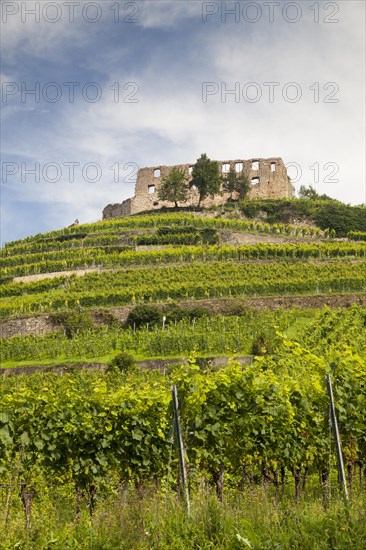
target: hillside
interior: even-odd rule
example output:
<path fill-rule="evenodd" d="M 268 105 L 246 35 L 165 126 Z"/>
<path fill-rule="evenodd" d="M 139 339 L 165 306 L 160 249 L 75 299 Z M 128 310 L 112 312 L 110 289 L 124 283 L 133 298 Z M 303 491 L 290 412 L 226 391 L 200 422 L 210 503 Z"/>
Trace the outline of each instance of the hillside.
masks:
<path fill-rule="evenodd" d="M 215 314 L 241 319 L 244 314 L 261 307 L 271 310 L 281 304 L 283 308 L 320 307 L 325 303 L 336 306 L 346 303 L 364 303 L 366 242 L 332 238 L 334 231 L 322 230 L 311 223 L 270 223 L 262 219 L 267 207 L 268 218 L 273 217 L 273 201 L 251 201 L 252 207 L 261 212 L 262 218 L 249 219 L 232 210 L 191 213 L 159 212 L 70 227 L 7 244 L 1 252 L 0 263 L 2 270 L 2 301 L 0 309 L 1 326 L 4 337 L 29 334 L 40 341 L 28 343 L 5 342 L 2 359 L 5 366 L 18 362 L 63 361 L 90 357 L 92 361 L 115 353 L 112 343 L 121 331 L 127 339 L 123 326 L 130 311 L 139 304 L 155 304 L 158 312 L 175 322 Z M 171 344 L 157 347 L 150 343 L 148 348 L 133 342 L 133 335 L 131 344 L 123 344 L 123 349 L 143 358 L 173 356 L 182 352 L 188 355 L 192 348 L 199 354 L 225 353 L 225 345 L 206 345 L 199 349 L 194 341 L 175 351 Z M 247 341 L 234 346 L 230 353 L 250 353 L 251 344 Z M 75 334 L 66 336 L 66 343 L 61 343 L 70 324 L 77 333 L 78 351 L 67 351 L 69 347 L 74 348 Z M 290 206 L 286 201 L 278 201 L 277 212 L 287 212 L 287 219 Z M 92 345 L 89 332 L 94 326 L 98 345 Z M 47 339 L 56 333 L 61 336 L 50 348 Z M 162 334 L 153 336 L 163 342 Z M 154 330 L 165 331 L 162 325 Z M 206 318 L 205 323 L 215 322 Z M 148 316 L 143 330 L 149 322 Z"/>
<path fill-rule="evenodd" d="M 310 187 L 314 195 L 314 199 L 301 199 L 283 200 L 279 201 L 270 199 L 253 201 L 244 201 L 241 205 L 242 210 L 245 215 L 249 217 L 255 216 L 260 212 L 265 212 L 268 223 L 287 223 L 291 220 L 307 220 L 321 229 L 332 231 L 338 237 L 354 237 L 354 233 L 362 233 L 365 240 L 366 224 L 366 205 L 351 206 L 325 196 L 319 195 Z"/>
<path fill-rule="evenodd" d="M 169 523 L 179 465 L 172 438 L 171 384 L 178 385 L 195 518 L 201 505 L 207 515 L 216 505 L 209 495 L 212 487 L 220 502 L 240 502 L 235 521 L 240 521 L 244 499 L 246 510 L 251 510 L 253 494 L 258 500 L 257 530 L 249 535 L 255 548 L 271 547 L 270 537 L 276 537 L 279 526 L 262 528 L 265 510 L 283 521 L 294 500 L 315 516 L 313 522 L 327 521 L 338 507 L 336 492 L 329 489 L 336 485 L 336 467 L 327 418 L 329 404 L 324 383 L 325 373 L 335 375 L 335 394 L 349 482 L 354 492 L 353 527 L 349 527 L 347 517 L 338 516 L 345 534 L 365 540 L 362 500 L 366 454 L 365 425 L 366 393 L 366 247 L 361 225 L 355 225 L 348 237 L 338 238 L 336 228 L 318 227 L 308 210 L 303 217 L 287 213 L 291 205 L 278 201 L 277 218 L 272 203 L 256 201 L 246 218 L 236 207 L 202 212 L 156 212 L 70 227 L 8 243 L 1 251 L 1 304 L 0 465 L 5 487 L 21 484 L 21 500 L 10 488 L 6 515 L 17 519 L 22 505 L 30 522 L 34 485 L 39 495 L 32 506 L 40 531 L 35 540 L 39 547 L 49 547 L 42 534 L 40 506 L 47 506 L 60 526 L 56 548 L 67 547 L 70 528 L 78 540 L 83 537 L 64 517 L 73 518 L 74 492 L 76 487 L 76 516 L 85 528 L 89 512 L 99 537 L 111 508 L 122 507 L 127 519 L 138 501 L 143 518 L 151 501 L 155 513 Z M 128 523 L 118 528 L 112 519 L 116 549 L 128 535 Z M 138 533 L 134 532 L 129 547 L 147 548 Z M 168 548 L 172 547 L 164 528 L 151 547 L 158 548 L 163 536 Z M 287 548 L 299 547 L 291 529 L 286 534 Z M 11 540 L 16 544 L 19 520 L 14 519 Z M 269 505 L 269 495 L 286 503 Z M 185 515 L 183 499 L 177 513 Z M 249 536 L 245 526 L 239 531 Z"/>

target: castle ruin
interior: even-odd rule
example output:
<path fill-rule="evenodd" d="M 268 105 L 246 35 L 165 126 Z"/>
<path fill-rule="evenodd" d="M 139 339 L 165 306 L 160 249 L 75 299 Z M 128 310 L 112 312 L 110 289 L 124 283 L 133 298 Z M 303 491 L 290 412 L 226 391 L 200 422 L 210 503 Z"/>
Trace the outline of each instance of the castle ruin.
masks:
<path fill-rule="evenodd" d="M 218 161 L 219 169 L 223 177 L 229 172 L 230 168 L 234 168 L 237 173 L 246 173 L 251 183 L 251 188 L 248 195 L 249 198 L 291 198 L 294 194 L 294 189 L 288 178 L 285 164 L 280 157 L 266 159 L 258 158 L 247 160 L 234 160 Z M 174 203 L 159 200 L 158 191 L 162 180 L 175 166 L 155 166 L 143 168 L 138 171 L 134 197 L 125 200 L 119 204 L 108 204 L 103 211 L 103 219 L 108 219 L 166 207 L 173 207 Z M 221 194 L 214 197 L 207 197 L 200 203 L 204 207 L 225 204 L 231 195 L 223 190 Z M 196 206 L 199 198 L 198 190 L 193 187 L 189 189 L 187 201 L 181 206 Z M 188 183 L 192 178 L 192 171 L 194 164 L 175 165 L 184 170 Z"/>

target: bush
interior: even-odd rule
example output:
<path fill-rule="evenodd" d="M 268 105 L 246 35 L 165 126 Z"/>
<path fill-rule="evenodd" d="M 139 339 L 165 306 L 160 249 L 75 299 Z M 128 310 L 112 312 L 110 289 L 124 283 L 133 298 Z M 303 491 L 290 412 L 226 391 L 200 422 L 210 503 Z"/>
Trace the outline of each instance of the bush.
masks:
<path fill-rule="evenodd" d="M 161 310 L 157 307 L 143 304 L 135 307 L 128 315 L 126 322 L 126 327 L 132 327 L 139 328 L 147 325 L 147 323 L 150 327 L 162 324 L 163 318 L 163 314 Z"/>
<path fill-rule="evenodd" d="M 108 371 L 115 369 L 121 372 L 125 373 L 130 372 L 136 369 L 135 361 L 133 357 L 129 353 L 121 352 L 116 356 L 112 359 L 108 366 Z"/>
<path fill-rule="evenodd" d="M 180 306 L 172 306 L 167 310 L 166 315 L 166 319 L 168 323 L 172 323 L 172 324 L 176 321 L 182 321 L 180 320 L 185 319 L 189 316 L 189 312 L 187 309 L 179 307 Z"/>
<path fill-rule="evenodd" d="M 118 320 L 110 311 L 103 309 L 99 309 L 94 312 L 94 314 L 95 318 L 98 323 L 98 324 L 105 325 L 109 327 L 117 327 L 121 326 L 121 324 Z"/>
<path fill-rule="evenodd" d="M 184 308 L 177 306 L 171 306 L 166 313 L 166 318 L 168 323 L 172 323 L 180 321 L 184 319 L 191 319 L 198 318 L 206 316 L 207 317 L 211 317 L 212 315 L 211 311 L 207 308 L 203 306 L 198 306 L 190 308 Z"/>
<path fill-rule="evenodd" d="M 247 306 L 242 303 L 238 303 L 232 302 L 234 303 L 229 303 L 225 308 L 223 312 L 223 315 L 228 316 L 239 316 L 237 317 L 246 316 L 250 317 L 250 311 L 249 311 Z"/>
<path fill-rule="evenodd" d="M 219 237 L 216 229 L 212 228 L 205 228 L 201 230 L 202 242 L 205 244 L 217 244 L 219 241 Z"/>
<path fill-rule="evenodd" d="M 321 230 L 329 229 L 334 231 L 336 236 L 341 237 L 346 237 L 349 231 L 366 231 L 366 210 L 364 206 L 350 206 L 333 199 L 327 199 L 321 196 L 317 199 L 302 198 L 298 199 L 266 199 L 244 200 L 239 203 L 241 210 L 247 218 L 256 218 L 260 211 L 267 212 L 267 222 L 271 224 L 280 223 L 292 223 L 293 219 L 315 223 Z"/>
<path fill-rule="evenodd" d="M 71 339 L 76 334 L 87 330 L 93 328 L 93 323 L 90 314 L 87 312 L 77 312 L 73 311 L 71 312 L 62 312 L 55 314 L 51 315 L 50 320 L 55 325 L 60 325 L 64 328 L 67 338 Z"/>
<path fill-rule="evenodd" d="M 197 306 L 188 310 L 190 319 L 204 317 L 210 317 L 212 316 L 212 312 L 207 308 L 203 306 Z"/>
<path fill-rule="evenodd" d="M 256 217 L 258 213 L 261 209 L 261 205 L 255 201 L 253 200 L 244 200 L 239 203 L 239 205 L 243 213 L 246 217 L 251 219 Z"/>
<path fill-rule="evenodd" d="M 260 356 L 269 355 L 273 353 L 275 349 L 276 345 L 276 339 L 265 333 L 261 332 L 254 338 L 251 349 L 251 354 L 255 356 Z"/>

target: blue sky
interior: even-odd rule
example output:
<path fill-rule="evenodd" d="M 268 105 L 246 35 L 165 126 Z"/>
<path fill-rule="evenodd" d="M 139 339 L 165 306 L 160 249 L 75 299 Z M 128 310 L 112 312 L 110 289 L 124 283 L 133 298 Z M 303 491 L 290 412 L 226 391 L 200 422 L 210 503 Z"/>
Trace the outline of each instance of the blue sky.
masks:
<path fill-rule="evenodd" d="M 4 0 L 2 4 L 2 118 L 1 243 L 68 225 L 77 218 L 82 222 L 98 220 L 105 204 L 119 202 L 133 194 L 133 176 L 137 167 L 192 162 L 203 152 L 216 159 L 282 156 L 297 187 L 312 184 L 320 191 L 351 204 L 365 203 L 365 119 L 364 106 L 365 84 L 365 5 L 363 1 L 301 2 L 201 2 L 196 0 L 94 1 L 80 0 L 74 3 L 73 18 L 66 1 L 16 2 Z M 40 97 L 24 92 L 38 87 Z M 39 4 L 39 14 L 31 14 Z"/>

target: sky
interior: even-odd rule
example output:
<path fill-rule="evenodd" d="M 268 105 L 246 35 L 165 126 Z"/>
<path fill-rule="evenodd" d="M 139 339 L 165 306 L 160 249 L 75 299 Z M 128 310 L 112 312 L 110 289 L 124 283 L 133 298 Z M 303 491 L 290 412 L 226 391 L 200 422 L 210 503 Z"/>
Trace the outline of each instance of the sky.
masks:
<path fill-rule="evenodd" d="M 2 118 L 1 141 L 1 243 L 70 225 L 76 218 L 82 223 L 100 220 L 106 204 L 121 202 L 134 194 L 134 183 L 138 167 L 193 163 L 203 153 L 218 160 L 282 157 L 296 189 L 303 185 L 311 185 L 319 191 L 350 204 L 366 203 L 365 168 L 365 6 L 364 0 L 318 1 L 208 1 L 188 0 L 10 1 L 1 2 L 1 104 Z"/>

